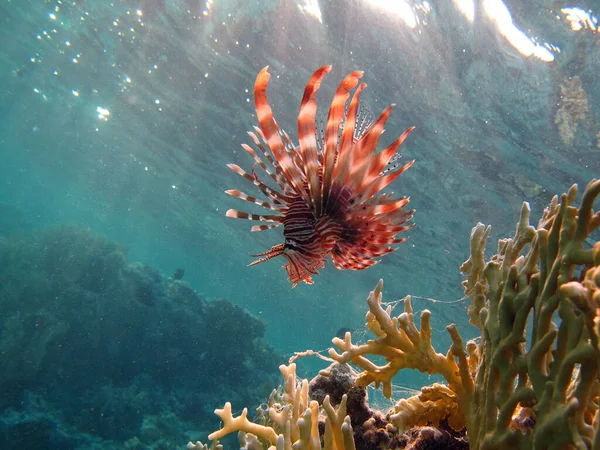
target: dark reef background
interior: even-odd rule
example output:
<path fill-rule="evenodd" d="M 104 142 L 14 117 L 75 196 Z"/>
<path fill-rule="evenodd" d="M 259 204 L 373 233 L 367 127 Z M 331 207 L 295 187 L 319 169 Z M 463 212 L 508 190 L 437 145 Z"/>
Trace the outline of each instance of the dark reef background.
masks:
<path fill-rule="evenodd" d="M 214 398 L 229 398 L 238 405 L 258 405 L 278 383 L 277 368 L 283 359 L 264 341 L 265 323 L 227 300 L 205 301 L 184 281 L 174 280 L 143 264 L 128 262 L 125 249 L 82 228 L 58 227 L 34 233 L 0 238 L 0 296 L 2 303 L 0 314 L 0 412 L 0 449 L 61 448 L 172 448 L 214 427 Z"/>

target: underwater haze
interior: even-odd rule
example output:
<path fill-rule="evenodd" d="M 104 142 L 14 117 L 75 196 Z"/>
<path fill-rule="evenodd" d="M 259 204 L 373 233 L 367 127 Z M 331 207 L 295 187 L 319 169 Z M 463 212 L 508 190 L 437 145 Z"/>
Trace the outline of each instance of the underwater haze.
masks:
<path fill-rule="evenodd" d="M 413 309 L 432 311 L 433 342 L 440 348 L 448 348 L 447 323 L 467 324 L 459 265 L 469 257 L 469 234 L 478 221 L 492 226 L 493 238 L 512 236 L 523 200 L 530 203 L 535 222 L 552 197 L 600 176 L 600 40 L 597 1 L 513 0 L 344 0 L 250 1 L 216 0 L 0 1 L 0 449 L 177 449 L 220 427 L 213 410 L 230 400 L 236 410 L 261 403 L 280 381 L 278 366 L 295 353 L 309 349 L 326 352 L 334 336 L 343 330 L 362 330 L 368 292 L 383 278 L 388 302 L 413 294 Z M 281 229 L 250 233 L 250 222 L 225 217 L 227 209 L 247 206 L 224 192 L 230 188 L 252 193 L 252 185 L 227 168 L 230 162 L 250 170 L 254 162 L 239 144 L 253 142 L 246 132 L 257 124 L 253 93 L 256 76 L 267 65 L 271 74 L 268 93 L 277 123 L 297 143 L 297 116 L 304 89 L 315 69 L 332 65 L 317 96 L 320 117 L 324 117 L 339 83 L 350 71 L 364 70 L 361 112 L 376 118 L 391 102 L 396 104 L 379 145 L 383 148 L 410 126 L 416 127 L 400 149 L 402 164 L 414 159 L 416 163 L 389 187 L 396 195 L 409 197 L 415 226 L 401 235 L 410 238 L 376 265 L 363 271 L 337 270 L 329 261 L 310 285 L 302 283 L 293 289 L 280 257 L 248 268 L 251 257 L 283 242 Z M 411 372 L 398 381 L 396 399 L 422 386 L 426 376 Z M 297 360 L 304 377 L 326 364 L 318 358 Z"/>

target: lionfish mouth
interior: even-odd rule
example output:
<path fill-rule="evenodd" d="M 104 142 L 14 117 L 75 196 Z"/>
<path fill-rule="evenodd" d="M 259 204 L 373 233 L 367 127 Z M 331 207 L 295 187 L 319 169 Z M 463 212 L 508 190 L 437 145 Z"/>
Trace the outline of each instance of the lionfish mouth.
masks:
<path fill-rule="evenodd" d="M 263 252 L 255 254 L 250 254 L 251 257 L 262 257 L 248 264 L 248 267 L 253 266 L 258 264 L 269 260 L 283 254 L 285 248 L 283 243 L 272 247 L 270 250 Z"/>

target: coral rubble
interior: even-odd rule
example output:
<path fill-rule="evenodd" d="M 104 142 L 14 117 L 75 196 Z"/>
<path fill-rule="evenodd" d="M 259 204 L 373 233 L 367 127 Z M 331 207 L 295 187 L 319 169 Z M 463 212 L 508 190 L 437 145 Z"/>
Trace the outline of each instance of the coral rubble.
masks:
<path fill-rule="evenodd" d="M 600 226 L 600 212 L 594 212 L 593 203 L 600 194 L 600 180 L 594 180 L 586 187 L 579 207 L 574 206 L 577 193 L 575 184 L 565 195 L 553 198 L 536 227 L 530 225 L 530 206 L 524 202 L 514 238 L 498 240 L 497 254 L 485 259 L 485 250 L 491 227 L 478 224 L 473 229 L 470 240 L 470 258 L 460 267 L 465 276 L 463 285 L 470 302 L 467 312 L 470 323 L 480 331 L 480 338 L 464 344 L 456 326 L 452 324 L 447 327 L 452 343 L 445 355 L 437 352 L 431 342 L 430 311 L 421 312 L 420 329 L 416 326 L 409 297 L 404 300 L 404 312 L 397 316 L 382 301 L 382 282 L 369 294 L 366 326 L 376 337 L 363 344 L 353 343 L 351 331 L 335 339 L 328 356 L 338 364 L 350 364 L 363 370 L 358 375 L 342 371 L 335 364 L 325 371 L 310 384 L 296 379 L 295 365 L 280 366 L 285 382 L 283 391 L 274 391 L 264 412 L 255 424 L 247 418 L 247 409 L 239 417 L 233 417 L 231 403 L 216 411 L 223 421 L 223 428 L 209 436 L 217 446 L 219 438 L 238 430 L 242 448 L 313 449 L 333 449 L 340 450 L 386 448 L 556 449 L 571 448 L 600 450 L 599 376 L 600 358 L 600 243 L 594 236 Z M 394 376 L 405 367 L 442 375 L 446 383 L 423 387 L 417 395 L 400 401 L 387 413 L 370 410 L 365 397 L 349 409 L 349 396 L 368 385 L 382 386 L 384 395 L 390 397 Z M 199 441 L 187 448 L 205 448 Z M 331 400 L 335 395 L 338 402 L 336 410 Z"/>

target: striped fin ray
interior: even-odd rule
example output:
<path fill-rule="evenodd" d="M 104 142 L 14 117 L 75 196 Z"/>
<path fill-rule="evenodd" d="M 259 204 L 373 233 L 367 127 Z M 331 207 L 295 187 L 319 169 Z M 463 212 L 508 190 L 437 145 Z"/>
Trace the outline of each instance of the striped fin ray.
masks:
<path fill-rule="evenodd" d="M 356 123 L 357 110 L 359 105 L 361 92 L 366 88 L 366 84 L 362 83 L 358 87 L 354 93 L 347 112 L 340 141 L 338 152 L 334 167 L 329 202 L 331 206 L 335 205 L 338 201 L 343 192 L 351 192 L 347 189 L 344 189 L 351 170 L 351 153 L 354 148 L 354 131 Z"/>
<path fill-rule="evenodd" d="M 251 232 L 255 232 L 267 230 L 272 229 L 278 227 L 282 225 L 282 223 L 274 223 L 276 224 L 264 225 L 256 225 L 251 227 Z"/>
<path fill-rule="evenodd" d="M 396 250 L 392 245 L 398 244 L 407 240 L 403 238 L 396 238 L 396 234 L 412 228 L 413 224 L 405 225 L 412 217 L 414 210 L 407 211 L 402 209 L 408 202 L 407 198 L 394 199 L 388 194 L 382 194 L 363 205 L 360 215 L 355 216 L 351 222 L 347 224 L 346 238 L 337 242 L 335 250 L 332 254 L 333 261 L 337 268 L 342 268 L 356 270 L 363 270 L 376 262 L 375 258 L 379 258 Z"/>
<path fill-rule="evenodd" d="M 284 149 L 285 147 L 286 151 L 292 155 L 296 155 L 297 154 L 296 149 L 296 147 L 288 133 L 284 130 L 280 129 L 281 137 L 284 144 Z"/>
<path fill-rule="evenodd" d="M 258 121 L 267 143 L 275 158 L 279 164 L 287 181 L 300 196 L 310 205 L 310 200 L 309 195 L 304 188 L 303 178 L 301 172 L 285 148 L 280 133 L 279 128 L 274 119 L 272 111 L 267 99 L 266 90 L 270 76 L 267 66 L 259 72 L 254 86 L 255 105 Z"/>
<path fill-rule="evenodd" d="M 281 135 L 281 136 L 285 146 L 286 150 L 298 168 L 303 168 L 303 162 L 302 157 L 300 153 L 290 137 L 283 129 Z M 301 173 L 303 181 L 307 180 L 306 179 L 306 175 L 302 169 Z"/>
<path fill-rule="evenodd" d="M 280 185 L 277 180 L 278 180 L 277 176 L 273 172 L 256 153 L 251 147 L 245 144 L 242 144 L 242 148 L 248 153 L 252 156 L 255 161 L 255 163 L 252 169 L 252 174 L 255 180 L 258 180 L 259 182 L 258 177 L 255 172 L 255 168 L 257 165 L 261 167 L 269 177 L 271 177 L 278 185 L 283 191 L 285 186 Z M 267 185 L 263 183 L 263 187 Z M 278 204 L 282 202 L 277 201 Z"/>
<path fill-rule="evenodd" d="M 255 160 L 255 165 L 258 165 L 263 168 L 264 171 L 279 185 L 278 180 L 275 174 L 258 155 L 250 146 L 246 144 L 242 144 L 242 148 Z"/>
<path fill-rule="evenodd" d="M 367 128 L 356 143 L 353 158 L 353 163 L 360 159 L 369 158 L 376 151 L 379 140 L 384 131 L 385 124 L 389 118 L 393 108 L 397 105 L 392 104 L 383 110 L 378 119 Z"/>
<path fill-rule="evenodd" d="M 335 162 L 337 157 L 339 128 L 343 117 L 350 90 L 355 88 L 363 74 L 361 71 L 355 71 L 348 75 L 340 84 L 333 98 L 328 115 L 326 127 L 323 158 L 322 204 L 324 212 L 327 206 L 332 180 Z"/>
<path fill-rule="evenodd" d="M 392 110 L 395 105 L 392 104 L 382 112 L 379 118 L 373 123 L 356 143 L 351 155 L 351 170 L 349 183 L 349 187 L 355 190 L 361 183 L 365 175 L 368 171 L 369 166 L 377 149 L 378 144 L 386 123 L 390 115 Z"/>
<path fill-rule="evenodd" d="M 369 159 L 369 165 L 367 171 L 359 177 L 355 177 L 355 179 L 360 181 L 360 185 L 353 185 L 357 193 L 356 202 L 361 203 L 376 194 L 376 192 L 373 194 L 367 187 L 384 176 L 394 173 L 392 170 L 382 175 L 382 171 L 395 154 L 406 138 L 411 131 L 415 128 L 411 127 L 404 132 L 400 137 L 393 142 L 385 149 L 378 153 L 373 157 Z"/>
<path fill-rule="evenodd" d="M 397 248 L 384 245 L 380 245 L 368 243 L 363 246 L 357 248 L 355 252 L 356 256 L 360 260 L 365 257 L 372 258 L 374 257 L 377 258 L 396 251 Z"/>
<path fill-rule="evenodd" d="M 336 251 L 332 253 L 332 259 L 335 267 L 339 269 L 363 270 L 376 264 L 380 261 L 376 259 L 390 253 L 394 252 L 396 248 L 380 245 L 372 245 L 368 244 L 361 246 L 351 245 L 347 246 L 342 244 L 336 248 Z"/>
<path fill-rule="evenodd" d="M 284 267 L 288 273 L 289 278 L 292 282 L 292 288 L 296 287 L 302 280 L 307 284 L 313 284 L 312 275 L 318 274 L 318 271 L 324 267 L 326 259 L 325 257 L 317 258 L 309 258 L 300 253 L 296 252 L 290 255 L 286 255 L 288 262 Z"/>
<path fill-rule="evenodd" d="M 388 173 L 382 176 L 379 176 L 367 185 L 361 191 L 361 200 L 364 201 L 369 199 L 375 195 L 386 187 L 391 183 L 400 175 L 413 165 L 415 161 L 412 160 L 400 168 L 393 172 Z"/>
<path fill-rule="evenodd" d="M 319 89 L 323 78 L 331 70 L 331 66 L 324 66 L 315 71 L 306 86 L 302 100 L 298 117 L 298 135 L 304 170 L 308 183 L 309 192 L 311 199 L 312 209 L 316 217 L 321 217 L 321 201 L 320 176 L 319 171 L 320 167 L 318 159 L 316 132 L 316 124 L 317 104 L 315 98 L 316 93 Z"/>
<path fill-rule="evenodd" d="M 266 141 L 262 132 L 259 127 L 254 127 L 256 131 L 261 138 L 265 145 L 260 141 L 256 134 L 249 132 L 247 133 L 251 138 L 257 147 L 265 157 L 270 163 L 275 170 L 274 177 L 275 182 L 279 185 L 281 189 L 285 192 L 285 188 L 287 185 L 283 172 L 280 167 L 276 160 L 274 160 L 272 155 L 265 149 Z"/>
<path fill-rule="evenodd" d="M 226 217 L 256 221 L 269 222 L 283 222 L 283 216 L 279 215 L 267 215 L 253 214 L 233 209 L 229 209 L 226 213 Z"/>
<path fill-rule="evenodd" d="M 266 201 L 261 200 L 256 198 L 257 197 L 250 196 L 236 189 L 226 190 L 225 193 L 233 197 L 249 202 L 262 207 L 268 209 L 276 211 L 284 209 L 280 207 L 279 208 Z"/>
<path fill-rule="evenodd" d="M 412 217 L 414 212 L 413 210 L 407 211 L 400 210 L 402 211 L 396 211 L 391 214 L 386 214 L 386 218 L 377 218 L 385 221 L 384 224 L 372 224 L 368 226 L 361 226 L 356 228 L 354 232 L 370 236 L 368 237 L 371 244 L 390 245 L 397 243 L 396 235 L 412 228 L 415 224 L 406 224 Z"/>
<path fill-rule="evenodd" d="M 391 247 L 379 245 L 379 246 L 372 245 L 368 245 L 360 249 L 360 258 L 356 258 L 361 262 L 365 259 L 372 260 L 371 258 L 379 258 L 394 252 L 398 249 L 395 247 Z"/>
<path fill-rule="evenodd" d="M 379 241 L 379 240 L 372 242 L 377 244 L 394 245 L 401 243 L 406 242 L 408 238 L 406 237 L 402 237 L 404 238 L 396 238 L 389 240 L 387 242 Z M 395 229 L 393 233 L 398 233 L 409 230 L 414 227 L 414 223 L 410 225 L 401 227 Z"/>
<path fill-rule="evenodd" d="M 391 245 L 401 243 L 406 241 L 406 238 L 397 238 L 389 237 L 394 233 L 398 233 L 395 231 L 390 231 L 390 236 L 382 236 L 375 238 L 368 244 L 374 247 L 370 247 L 370 252 L 376 257 L 380 256 L 379 254 L 375 255 L 375 253 L 379 252 L 379 249 L 389 248 L 391 249 L 395 247 L 388 247 Z M 359 250 L 363 251 L 365 247 L 359 247 Z M 404 227 L 404 231 L 412 227 Z"/>
<path fill-rule="evenodd" d="M 412 228 L 415 224 L 404 225 L 413 218 L 414 210 L 398 210 L 385 213 L 377 218 L 385 223 L 371 228 L 383 237 L 387 234 L 389 239 L 390 238 L 401 232 Z"/>
<path fill-rule="evenodd" d="M 395 236 L 399 233 L 407 230 L 413 227 L 413 224 L 407 225 L 399 225 L 390 221 L 386 226 L 379 226 L 357 227 L 354 231 L 368 235 L 373 234 L 373 236 L 369 238 L 369 243 L 381 245 L 390 245 L 395 243 L 399 240 Z"/>
<path fill-rule="evenodd" d="M 302 161 L 298 154 L 298 153 L 292 139 L 286 131 L 280 128 L 278 129 L 279 135 L 283 144 L 284 151 L 290 156 L 298 168 L 302 167 Z M 262 145 L 262 150 L 268 158 L 274 167 L 277 168 L 277 172 L 281 175 L 284 180 L 284 183 L 287 184 L 285 180 L 283 172 L 280 166 L 268 153 Z M 254 127 L 257 133 L 261 138 L 264 143 L 268 146 L 266 139 L 260 128 Z M 304 176 L 304 174 L 301 170 L 299 175 Z"/>
<path fill-rule="evenodd" d="M 335 267 L 340 270 L 363 270 L 374 265 L 380 261 L 370 258 L 364 257 L 358 254 L 349 253 L 344 250 L 340 248 L 340 250 L 332 253 L 332 260 Z"/>
<path fill-rule="evenodd" d="M 256 177 L 251 175 L 235 164 L 229 164 L 226 166 L 256 186 L 274 203 L 280 205 L 284 205 L 289 202 L 289 198 L 283 194 L 282 194 L 266 185 L 262 182 Z"/>
<path fill-rule="evenodd" d="M 359 104 L 357 116 L 357 124 L 355 128 L 354 141 L 357 142 L 365 135 L 372 126 L 374 121 L 369 113 L 364 111 Z"/>
<path fill-rule="evenodd" d="M 409 198 L 403 197 L 388 202 L 371 205 L 366 206 L 365 210 L 362 214 L 369 215 L 378 215 L 403 208 L 405 206 L 409 203 Z"/>
<path fill-rule="evenodd" d="M 416 128 L 414 127 L 410 127 L 399 137 L 386 148 L 372 158 L 369 167 L 368 173 L 361 186 L 365 186 L 381 174 L 385 167 L 392 159 L 409 134 Z"/>
<path fill-rule="evenodd" d="M 384 233 L 388 232 L 392 232 L 395 234 L 413 227 L 415 224 L 405 225 L 404 224 L 411 220 L 415 211 L 411 210 L 398 209 L 398 210 L 391 211 L 384 213 L 378 217 L 378 220 L 385 221 L 386 224 L 374 228 L 376 231 Z"/>
<path fill-rule="evenodd" d="M 370 241 L 373 243 L 389 245 L 396 239 L 394 235 L 407 230 L 413 227 L 413 225 L 401 225 L 391 222 L 386 225 L 381 225 L 357 226 L 353 231 L 357 234 L 363 234 L 368 235 L 373 234 L 373 237 L 369 237 Z M 408 220 L 412 217 L 412 213 L 409 218 L 405 220 Z"/>
<path fill-rule="evenodd" d="M 334 167 L 333 180 L 332 186 L 336 184 L 341 187 L 345 184 L 351 169 L 351 162 L 350 153 L 353 149 L 354 134 L 357 112 L 360 100 L 360 95 L 367 85 L 362 82 L 358 87 L 354 94 L 347 112 L 344 127 L 340 141 L 337 159 Z"/>

